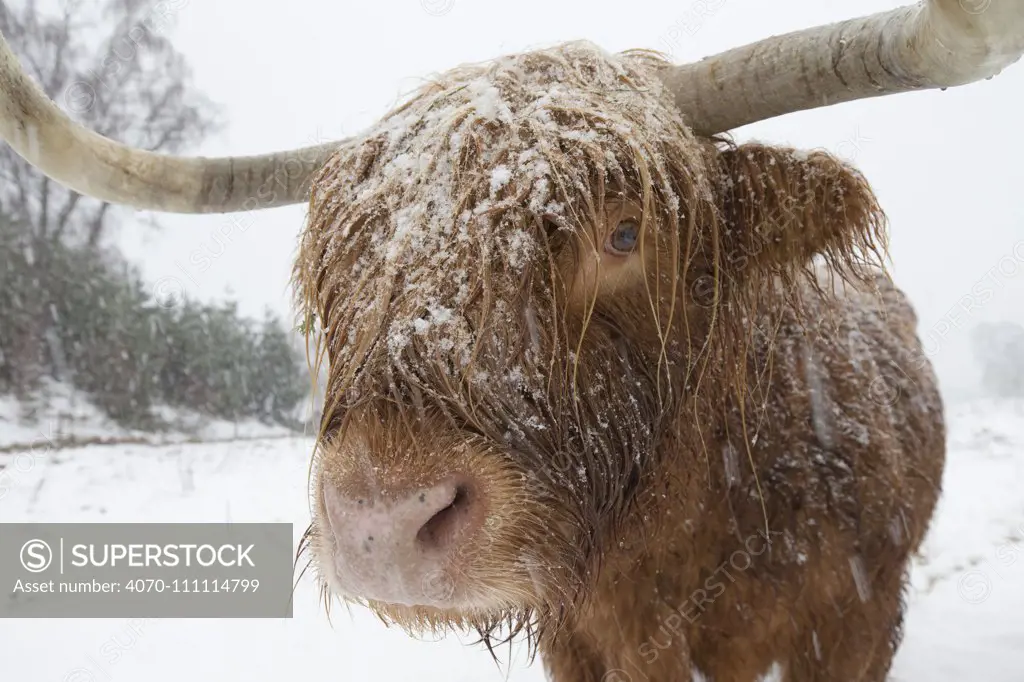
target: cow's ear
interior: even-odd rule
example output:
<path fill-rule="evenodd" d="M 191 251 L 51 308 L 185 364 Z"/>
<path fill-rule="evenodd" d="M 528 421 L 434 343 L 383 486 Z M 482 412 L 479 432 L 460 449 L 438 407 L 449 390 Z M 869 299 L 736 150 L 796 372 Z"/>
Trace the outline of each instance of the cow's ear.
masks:
<path fill-rule="evenodd" d="M 785 274 L 808 265 L 816 255 L 821 255 L 843 272 L 864 259 L 880 260 L 885 248 L 885 216 L 863 175 L 836 157 L 824 151 L 803 152 L 789 148 L 755 144 L 746 144 L 720 149 L 718 153 L 717 201 L 720 213 L 719 256 L 723 274 L 744 280 L 752 274 Z"/>

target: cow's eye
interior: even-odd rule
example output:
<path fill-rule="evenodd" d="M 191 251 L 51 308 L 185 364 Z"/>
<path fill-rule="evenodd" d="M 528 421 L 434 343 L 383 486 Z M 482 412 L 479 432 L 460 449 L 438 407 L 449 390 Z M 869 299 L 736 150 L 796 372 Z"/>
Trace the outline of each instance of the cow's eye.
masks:
<path fill-rule="evenodd" d="M 622 220 L 609 236 L 606 246 L 606 251 L 614 255 L 622 256 L 629 255 L 636 247 L 639 236 L 639 226 L 637 222 L 633 220 Z"/>

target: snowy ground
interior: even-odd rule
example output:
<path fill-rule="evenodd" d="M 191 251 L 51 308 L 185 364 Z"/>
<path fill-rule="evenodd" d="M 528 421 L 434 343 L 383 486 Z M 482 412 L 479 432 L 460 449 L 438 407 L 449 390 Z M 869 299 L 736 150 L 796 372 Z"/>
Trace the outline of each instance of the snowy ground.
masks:
<path fill-rule="evenodd" d="M 162 620 L 145 623 L 141 636 L 133 635 L 126 620 L 0 620 L 0 678 L 14 682 L 159 682 L 243 680 L 257 682 L 309 679 L 439 682 L 543 681 L 541 666 L 525 667 L 522 647 L 515 651 L 512 664 L 499 669 L 486 652 L 451 639 L 439 643 L 412 640 L 399 631 L 387 630 L 366 612 L 334 609 L 331 625 L 320 610 L 308 579 L 298 589 L 293 620 Z M 977 403 L 950 409 L 950 450 L 943 500 L 922 558 L 915 567 L 906 639 L 892 677 L 902 682 L 1019 682 L 1024 679 L 1024 491 L 1024 404 Z M 310 441 L 301 437 L 215 444 L 125 445 L 0 454 L 0 521 L 288 521 L 298 534 L 307 522 L 306 479 Z M 114 661 L 100 652 L 113 637 L 127 649 Z M 13 435 L 0 424 L 0 441 Z"/>
<path fill-rule="evenodd" d="M 81 392 L 59 382 L 44 380 L 40 389 L 29 402 L 22 402 L 10 395 L 0 395 L 0 452 L 24 449 L 55 447 L 72 440 L 87 442 L 91 440 L 139 440 L 149 442 L 180 442 L 190 440 L 219 440 L 281 437 L 292 433 L 284 427 L 267 425 L 253 419 L 237 422 L 231 422 L 209 418 L 189 410 L 157 405 L 153 412 L 168 429 L 158 434 L 122 428 L 112 421 Z"/>

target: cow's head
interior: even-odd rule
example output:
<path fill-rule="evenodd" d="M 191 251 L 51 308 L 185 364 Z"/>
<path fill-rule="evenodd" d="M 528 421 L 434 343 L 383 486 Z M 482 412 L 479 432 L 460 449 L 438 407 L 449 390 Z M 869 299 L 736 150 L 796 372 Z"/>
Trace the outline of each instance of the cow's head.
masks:
<path fill-rule="evenodd" d="M 722 386 L 721 353 L 744 342 L 742 331 L 757 303 L 819 254 L 843 265 L 874 246 L 881 215 L 861 176 L 825 153 L 801 154 L 778 148 L 733 145 L 693 136 L 657 75 L 668 65 L 647 52 L 612 56 L 587 43 L 575 43 L 445 73 L 330 159 L 313 183 L 310 218 L 295 272 L 306 317 L 316 321 L 329 367 L 327 397 L 314 474 L 314 519 L 309 538 L 321 574 L 334 593 L 369 601 L 378 611 L 406 625 L 471 624 L 484 631 L 510 618 L 551 615 L 582 597 L 618 524 L 657 467 L 666 439 L 698 441 L 679 419 L 682 398 L 700 382 Z"/>

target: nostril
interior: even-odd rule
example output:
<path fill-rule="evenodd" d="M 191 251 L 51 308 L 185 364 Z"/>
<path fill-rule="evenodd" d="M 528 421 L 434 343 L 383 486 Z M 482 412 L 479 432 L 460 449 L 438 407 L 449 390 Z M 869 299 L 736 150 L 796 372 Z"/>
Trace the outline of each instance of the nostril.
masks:
<path fill-rule="evenodd" d="M 438 550 L 447 548 L 452 542 L 471 521 L 474 501 L 471 489 L 466 485 L 459 485 L 455 488 L 453 498 L 449 504 L 437 512 L 421 527 L 416 536 L 417 542 L 421 548 L 429 550 Z"/>

